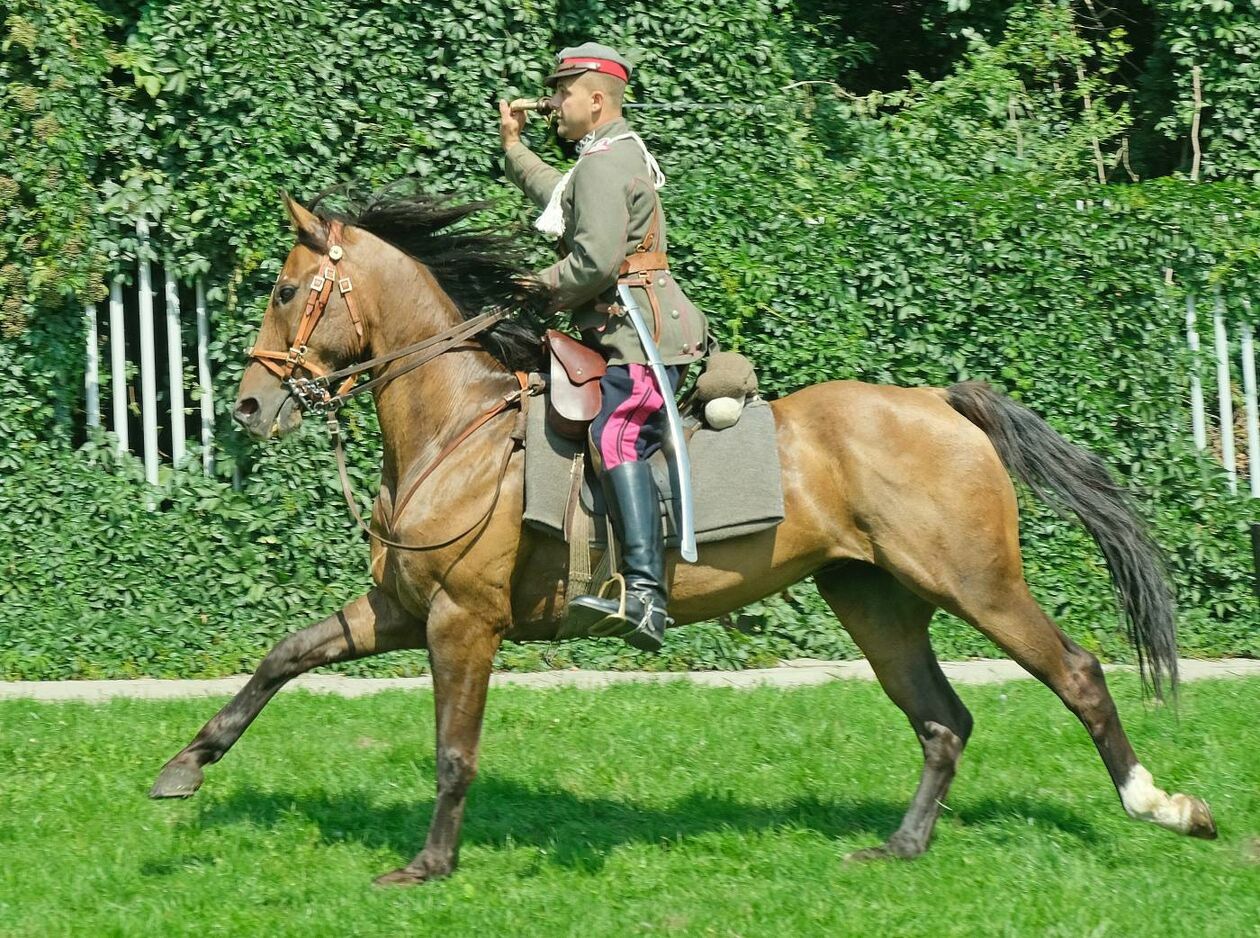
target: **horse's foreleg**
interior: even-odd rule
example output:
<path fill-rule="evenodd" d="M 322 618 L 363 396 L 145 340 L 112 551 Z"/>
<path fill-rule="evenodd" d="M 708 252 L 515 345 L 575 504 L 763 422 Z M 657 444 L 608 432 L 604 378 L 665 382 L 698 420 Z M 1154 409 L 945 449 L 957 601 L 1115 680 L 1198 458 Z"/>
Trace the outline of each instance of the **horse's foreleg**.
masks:
<path fill-rule="evenodd" d="M 167 763 L 149 793 L 152 798 L 185 797 L 194 794 L 203 782 L 203 767 L 221 759 L 280 688 L 292 678 L 320 665 L 360 658 L 387 651 L 423 646 L 424 627 L 388 595 L 376 588 L 345 606 L 340 612 L 284 638 L 266 656 L 243 689 L 202 728 L 193 741 Z"/>
<path fill-rule="evenodd" d="M 474 610 L 459 608 L 450 600 L 435 606 L 428 623 L 428 645 L 435 692 L 437 795 L 425 847 L 408 865 L 378 878 L 377 884 L 413 884 L 448 876 L 457 866 L 460 834 L 466 794 L 477 770 L 478 747 L 493 660 L 502 635 L 493 627 L 492 617 L 477 614 Z"/>
<path fill-rule="evenodd" d="M 884 845 L 852 853 L 849 859 L 862 860 L 890 857 L 911 858 L 922 854 L 927 848 L 974 721 L 943 675 L 930 644 L 928 628 L 935 607 L 903 587 L 887 572 L 873 567 L 859 566 L 820 573 L 815 578 L 820 592 L 863 652 L 888 696 L 906 715 L 920 743 L 925 758 L 920 782 L 901 824 Z"/>

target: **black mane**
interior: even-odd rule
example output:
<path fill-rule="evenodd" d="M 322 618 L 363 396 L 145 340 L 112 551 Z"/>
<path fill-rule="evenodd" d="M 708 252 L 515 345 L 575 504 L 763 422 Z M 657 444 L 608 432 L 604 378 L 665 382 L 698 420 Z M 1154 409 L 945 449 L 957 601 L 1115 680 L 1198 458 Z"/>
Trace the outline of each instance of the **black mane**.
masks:
<path fill-rule="evenodd" d="M 331 193 L 327 190 L 316 197 L 311 207 L 324 222 L 335 219 L 376 235 L 427 266 L 466 320 L 495 307 L 509 310 L 512 315 L 476 337 L 488 351 L 511 370 L 533 371 L 542 368 L 541 330 L 550 291 L 535 281 L 521 280 L 530 276 L 531 266 L 521 241 L 482 227 L 451 227 L 489 206 L 484 200 L 462 203 L 449 196 L 412 191 L 408 180 L 401 180 L 360 198 L 350 196 L 347 211 L 318 211 L 319 203 Z"/>

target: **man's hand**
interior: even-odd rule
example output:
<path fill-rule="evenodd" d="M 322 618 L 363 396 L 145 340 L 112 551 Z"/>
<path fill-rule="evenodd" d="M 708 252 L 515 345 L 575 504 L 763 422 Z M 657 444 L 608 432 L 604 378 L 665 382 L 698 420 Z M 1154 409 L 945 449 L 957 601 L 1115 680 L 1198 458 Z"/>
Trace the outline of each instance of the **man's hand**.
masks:
<path fill-rule="evenodd" d="M 503 148 L 505 152 L 519 141 L 528 117 L 527 112 L 523 110 L 510 110 L 506 100 L 499 100 L 500 120 L 500 131 Z"/>

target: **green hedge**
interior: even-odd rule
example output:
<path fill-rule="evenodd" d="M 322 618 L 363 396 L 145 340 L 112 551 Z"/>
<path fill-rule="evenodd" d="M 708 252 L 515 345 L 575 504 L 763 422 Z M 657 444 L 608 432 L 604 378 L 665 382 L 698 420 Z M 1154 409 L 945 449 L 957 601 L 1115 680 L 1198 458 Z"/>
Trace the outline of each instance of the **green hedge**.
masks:
<path fill-rule="evenodd" d="M 1201 71 L 1201 140 L 1204 151 L 1201 173 L 1206 179 L 1239 178 L 1260 182 L 1260 33 L 1260 0 L 1155 0 L 1159 36 L 1154 66 L 1162 80 L 1153 82 L 1152 110 L 1163 115 L 1156 128 L 1180 145 L 1180 169 L 1189 171 L 1193 153 L 1189 135 L 1195 108 L 1193 70 L 1197 66 Z"/>
<path fill-rule="evenodd" d="M 279 634 L 328 612 L 367 587 L 367 548 L 348 521 L 319 427 L 267 448 L 250 445 L 223 421 L 218 438 L 218 479 L 183 470 L 166 472 L 154 512 L 133 459 L 116 462 L 103 438 L 75 447 L 82 421 L 82 307 L 58 296 L 98 297 L 111 259 L 132 256 L 131 221 L 140 211 L 158 220 L 158 248 L 212 284 L 217 399 L 230 400 L 267 289 L 290 242 L 276 194 L 281 186 L 304 196 L 340 181 L 369 187 L 410 172 L 435 190 L 496 198 L 492 224 L 522 224 L 531 213 L 500 176 L 492 94 L 536 91 L 551 48 L 599 35 L 639 58 L 638 98 L 751 99 L 748 110 L 644 112 L 633 118 L 665 166 L 674 266 L 727 345 L 751 353 L 771 394 L 837 376 L 914 385 L 987 377 L 1038 410 L 1069 438 L 1100 453 L 1132 487 L 1170 555 L 1182 602 L 1182 648 L 1199 655 L 1260 654 L 1242 500 L 1228 498 L 1220 469 L 1189 445 L 1181 305 L 1184 289 L 1242 294 L 1260 266 L 1260 193 L 1243 179 L 1193 186 L 1173 178 L 1124 187 L 1095 184 L 1095 143 L 1110 156 L 1134 121 L 1121 79 L 1122 38 L 1091 41 L 1066 6 L 1019 4 L 934 83 L 912 77 L 902 89 L 855 99 L 824 84 L 779 91 L 794 80 L 844 76 L 865 53 L 802 5 L 777 2 L 550 2 L 510 11 L 485 2 L 270 5 L 253 0 L 151 3 L 138 12 L 76 0 L 16 1 L 0 51 L 5 98 L 0 143 L 17 153 L 0 234 L 0 277 L 22 269 L 21 304 L 7 303 L 0 365 L 18 389 L 0 412 L 0 513 L 0 676 L 24 678 L 133 675 L 200 676 L 246 670 Z M 792 655 L 849 656 L 854 650 L 808 585 L 748 608 L 735 630 L 699 625 L 670 638 L 665 655 L 644 659 L 612 642 L 505 648 L 501 663 L 518 668 L 558 664 L 738 667 Z M 1025 498 L 1023 540 L 1033 591 L 1075 637 L 1109 657 L 1124 657 L 1101 557 L 1083 533 Z M 379 448 L 370 405 L 350 413 L 356 491 L 371 491 Z M 974 630 L 942 617 L 935 633 L 944 656 L 991 652 Z M 362 673 L 407 673 L 424 667 L 423 655 L 399 655 L 347 668 Z M 569 158 L 535 126 L 531 138 L 556 161 Z"/>

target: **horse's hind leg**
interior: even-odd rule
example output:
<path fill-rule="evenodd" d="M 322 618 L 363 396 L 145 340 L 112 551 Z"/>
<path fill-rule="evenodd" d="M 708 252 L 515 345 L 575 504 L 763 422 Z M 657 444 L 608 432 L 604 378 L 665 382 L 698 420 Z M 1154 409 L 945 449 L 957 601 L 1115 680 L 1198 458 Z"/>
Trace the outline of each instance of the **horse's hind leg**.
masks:
<path fill-rule="evenodd" d="M 946 608 L 970 622 L 1002 648 L 1009 656 L 1049 687 L 1078 718 L 1090 734 L 1129 815 L 1192 836 L 1213 839 L 1217 832 L 1209 809 L 1201 799 L 1182 794 L 1169 795 L 1155 786 L 1150 772 L 1141 765 L 1127 737 L 1097 658 L 1074 643 L 1035 602 L 1020 575 L 969 578 L 967 590 L 942 603 Z"/>
<path fill-rule="evenodd" d="M 286 637 L 271 649 L 243 689 L 202 728 L 195 738 L 163 767 L 149 794 L 154 798 L 192 796 L 203 783 L 203 767 L 221 759 L 280 688 L 292 678 L 321 665 L 360 658 L 387 651 L 421 646 L 424 642 L 424 628 L 385 593 L 375 589 L 345 606 L 340 612 Z"/>
<path fill-rule="evenodd" d="M 850 854 L 850 859 L 870 859 L 886 857 L 914 858 L 925 851 L 972 727 L 972 717 L 948 683 L 937 662 L 929 641 L 928 626 L 935 608 L 899 584 L 889 573 L 872 566 L 853 564 L 827 570 L 814 577 L 820 592 L 863 652 L 887 694 L 907 716 L 924 752 L 924 767 L 919 785 L 901 824 L 884 845 Z"/>

